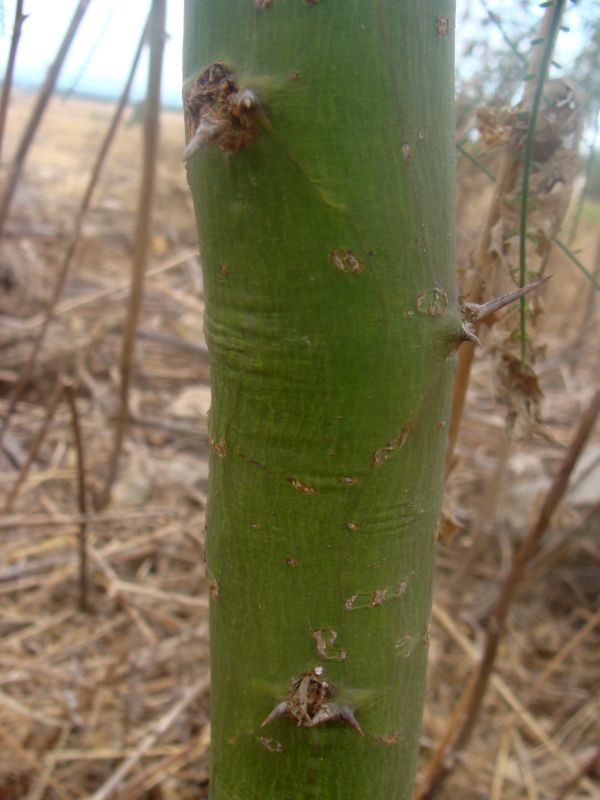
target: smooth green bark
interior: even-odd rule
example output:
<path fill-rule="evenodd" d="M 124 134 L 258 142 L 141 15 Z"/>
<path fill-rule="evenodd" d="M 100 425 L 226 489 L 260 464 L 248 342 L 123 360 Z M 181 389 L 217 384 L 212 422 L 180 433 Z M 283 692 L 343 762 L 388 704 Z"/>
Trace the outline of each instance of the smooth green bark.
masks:
<path fill-rule="evenodd" d="M 211 586 L 212 696 L 212 800 L 408 800 L 412 794 L 423 700 L 435 532 L 440 511 L 450 387 L 461 327 L 454 284 L 453 2 L 449 0 L 274 0 L 261 10 L 253 0 L 187 0 L 183 74 L 187 91 L 211 63 L 222 62 L 261 105 L 252 111 L 258 128 L 257 138 L 234 152 L 222 153 L 218 137 L 187 160 L 196 211 L 206 294 L 205 332 L 211 356 L 213 396 L 209 427 L 212 445 L 206 564 Z M 285 700 L 291 680 L 318 668 L 335 693 L 331 702 L 351 707 L 365 736 L 341 720 L 308 727 L 287 716 L 260 726 L 275 705 Z"/>

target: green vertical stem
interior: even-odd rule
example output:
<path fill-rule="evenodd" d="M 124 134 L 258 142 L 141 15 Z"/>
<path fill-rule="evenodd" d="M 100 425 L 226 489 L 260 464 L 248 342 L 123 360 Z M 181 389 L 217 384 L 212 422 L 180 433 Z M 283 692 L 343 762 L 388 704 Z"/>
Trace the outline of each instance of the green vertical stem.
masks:
<path fill-rule="evenodd" d="M 453 2 L 449 0 L 187 0 L 185 20 L 184 64 L 188 176 L 194 199 L 205 284 L 205 332 L 211 360 L 213 398 L 209 422 L 211 454 L 207 536 L 207 568 L 211 597 L 211 800 L 407 800 L 412 796 L 423 701 L 435 536 L 440 511 L 451 384 L 461 325 L 454 281 Z"/>

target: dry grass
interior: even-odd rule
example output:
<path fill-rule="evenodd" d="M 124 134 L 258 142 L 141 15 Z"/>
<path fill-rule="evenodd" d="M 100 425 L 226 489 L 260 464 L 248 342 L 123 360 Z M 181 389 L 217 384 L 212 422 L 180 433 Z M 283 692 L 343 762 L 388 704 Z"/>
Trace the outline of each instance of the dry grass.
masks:
<path fill-rule="evenodd" d="M 152 252 L 137 343 L 131 426 L 121 470 L 109 510 L 88 514 L 90 614 L 78 611 L 79 574 L 76 452 L 68 406 L 62 402 L 9 515 L 0 524 L 0 799 L 103 798 L 162 800 L 204 797 L 207 788 L 208 708 L 207 586 L 202 558 L 207 472 L 206 411 L 209 403 L 208 364 L 202 336 L 202 278 L 195 250 L 193 215 L 181 162 L 182 122 L 178 115 L 165 113 Z M 544 397 L 541 421 L 525 443 L 506 443 L 506 408 L 492 359 L 478 353 L 454 469 L 449 480 L 447 507 L 462 526 L 454 537 L 441 541 L 431 643 L 430 678 L 423 736 L 423 764 L 444 731 L 480 651 L 486 616 L 513 549 L 527 529 L 598 376 L 600 344 L 595 334 L 579 335 L 583 323 L 597 318 L 587 304 L 587 286 L 573 266 L 555 253 L 536 338 L 544 347 L 537 368 Z M 589 757 L 600 739 L 600 555 L 598 491 L 581 485 L 563 502 L 512 612 L 491 688 L 473 739 L 443 791 L 447 800 L 552 798 Z M 116 371 L 132 247 L 140 158 L 140 127 L 134 124 L 121 131 L 89 213 L 71 276 L 34 376 L 12 420 L 0 466 L 0 502 L 7 498 L 42 420 L 52 386 L 60 376 L 75 378 L 83 430 L 89 498 L 93 501 L 105 480 L 116 406 Z M 88 170 L 110 114 L 109 106 L 83 101 L 54 99 L 26 170 L 1 255 L 1 412 L 37 329 Z M 464 174 L 460 240 L 475 240 L 483 222 L 485 178 Z M 19 94 L 11 111 L 6 150 L 8 155 L 32 98 Z M 589 217 L 582 232 L 580 259 L 593 267 L 597 233 Z M 600 798 L 599 775 L 591 770 L 570 797 Z M 598 486 L 600 441 L 598 432 L 588 451 Z"/>

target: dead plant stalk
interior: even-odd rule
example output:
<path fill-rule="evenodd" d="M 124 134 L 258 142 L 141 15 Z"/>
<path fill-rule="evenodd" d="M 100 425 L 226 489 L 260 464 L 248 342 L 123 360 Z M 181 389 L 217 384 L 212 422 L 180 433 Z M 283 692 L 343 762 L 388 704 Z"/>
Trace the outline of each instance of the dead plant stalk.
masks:
<path fill-rule="evenodd" d="M 595 749 L 590 757 L 585 760 L 578 771 L 564 784 L 556 795 L 554 800 L 566 800 L 569 796 L 577 787 L 582 778 L 592 773 L 600 761 L 600 746 Z"/>
<path fill-rule="evenodd" d="M 65 396 L 70 410 L 73 435 L 77 457 L 78 510 L 81 515 L 78 534 L 79 544 L 79 606 L 81 611 L 86 613 L 89 609 L 88 602 L 87 535 L 87 506 L 85 476 L 85 462 L 83 440 L 76 400 L 76 396 L 72 382 L 68 380 L 64 386 Z"/>
<path fill-rule="evenodd" d="M 207 691 L 209 687 L 209 677 L 203 677 L 189 688 L 178 702 L 163 716 L 143 739 L 133 752 L 101 787 L 87 800 L 107 800 L 114 795 L 115 790 L 129 774 L 135 765 L 142 759 L 145 754 L 169 729 L 192 702 Z"/>
<path fill-rule="evenodd" d="M 17 51 L 23 23 L 27 17 L 23 13 L 23 4 L 24 0 L 17 0 L 10 49 L 4 77 L 2 85 L 2 90 L 0 98 L 0 162 L 8 108 L 12 84 L 13 74 Z"/>
<path fill-rule="evenodd" d="M 144 117 L 143 165 L 141 179 L 130 292 L 123 336 L 120 364 L 121 381 L 119 395 L 119 401 L 112 453 L 109 463 L 109 472 L 99 505 L 102 509 L 108 504 L 113 483 L 117 474 L 119 459 L 129 418 L 129 398 L 136 331 L 141 309 L 144 281 L 149 245 L 149 238 L 158 154 L 160 122 L 160 89 L 165 33 L 165 16 L 166 0 L 153 0 L 150 15 L 150 59 Z"/>
<path fill-rule="evenodd" d="M 45 438 L 62 396 L 64 387 L 62 377 L 59 377 L 55 384 L 46 407 L 45 417 L 37 434 L 32 441 L 28 454 L 17 475 L 12 488 L 6 500 L 4 508 L 4 514 L 9 513 L 12 509 L 15 502 L 19 495 L 22 486 Z"/>

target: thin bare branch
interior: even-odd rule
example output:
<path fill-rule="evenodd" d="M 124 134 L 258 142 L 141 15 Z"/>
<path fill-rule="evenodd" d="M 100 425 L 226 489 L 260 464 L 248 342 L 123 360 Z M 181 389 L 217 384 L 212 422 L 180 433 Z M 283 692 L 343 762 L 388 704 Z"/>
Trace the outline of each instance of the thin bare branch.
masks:
<path fill-rule="evenodd" d="M 80 590 L 79 597 L 79 606 L 81 611 L 85 612 L 89 611 L 88 596 L 87 535 L 87 506 L 85 476 L 85 464 L 83 440 L 74 388 L 71 380 L 64 383 L 65 396 L 71 413 L 71 421 L 77 457 L 78 509 L 82 519 L 79 525 L 79 586 Z"/>
<path fill-rule="evenodd" d="M 600 762 L 600 745 L 593 751 L 592 755 L 585 760 L 576 774 L 571 777 L 561 788 L 554 798 L 554 800 L 565 800 L 576 788 L 579 783 L 584 777 L 592 772 Z"/>
<path fill-rule="evenodd" d="M 11 41 L 11 45 L 2 86 L 2 90 L 0 98 L 0 161 L 1 157 L 7 115 L 12 84 L 13 74 L 17 51 L 23 23 L 27 17 L 23 13 L 23 4 L 24 0 L 17 0 Z"/>
<path fill-rule="evenodd" d="M 101 509 L 108 504 L 112 485 L 117 473 L 119 459 L 129 418 L 129 397 L 136 332 L 142 301 L 145 272 L 147 260 L 158 151 L 160 123 L 160 89 L 165 33 L 165 14 L 166 0 L 153 0 L 150 16 L 150 60 L 144 118 L 143 172 L 141 181 L 130 294 L 123 338 L 120 365 L 121 380 L 118 411 L 113 449 L 109 465 L 109 472 L 100 505 Z"/>
<path fill-rule="evenodd" d="M 59 303 L 55 310 L 54 317 L 67 315 L 78 309 L 110 297 L 115 298 L 120 295 L 125 296 L 130 284 L 130 279 L 121 280 L 113 279 L 110 286 L 92 290 L 67 299 Z M 198 248 L 185 248 L 180 252 L 163 260 L 146 271 L 146 278 L 158 276 L 178 267 L 190 259 L 198 257 Z M 19 332 L 26 334 L 44 324 L 46 317 L 46 313 L 37 313 L 26 320 L 17 322 L 15 326 Z"/>
<path fill-rule="evenodd" d="M 19 494 L 21 488 L 45 438 L 53 418 L 62 396 L 63 388 L 63 382 L 60 376 L 56 382 L 47 405 L 45 418 L 37 434 L 32 441 L 28 454 L 18 473 L 12 488 L 7 498 L 4 508 L 4 513 L 10 512 Z"/>

